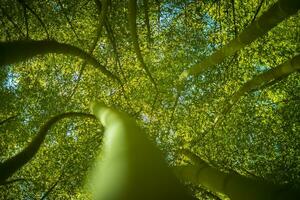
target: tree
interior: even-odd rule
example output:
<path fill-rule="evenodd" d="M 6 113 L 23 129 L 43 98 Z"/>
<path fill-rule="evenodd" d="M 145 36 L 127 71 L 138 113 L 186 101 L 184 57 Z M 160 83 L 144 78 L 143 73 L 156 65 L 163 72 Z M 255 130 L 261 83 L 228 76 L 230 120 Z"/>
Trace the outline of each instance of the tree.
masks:
<path fill-rule="evenodd" d="M 94 160 L 102 151 L 103 128 L 89 112 L 89 103 L 96 99 L 129 115 L 144 131 L 147 136 L 164 154 L 165 160 L 175 171 L 194 195 L 200 199 L 215 199 L 229 197 L 235 200 L 248 193 L 244 189 L 250 182 L 254 189 L 249 195 L 275 195 L 278 188 L 283 191 L 280 198 L 296 196 L 300 186 L 299 148 L 300 143 L 299 64 L 299 2 L 291 0 L 267 1 L 262 0 L 240 1 L 133 1 L 110 1 L 106 0 L 84 1 L 56 0 L 52 1 L 3 0 L 0 4 L 1 39 L 0 46 L 0 106 L 0 154 L 0 196 L 6 199 L 26 198 L 31 199 L 91 199 L 90 193 L 83 187 L 89 170 L 93 168 Z M 227 177 L 234 183 L 239 179 L 240 185 L 230 186 L 232 193 L 214 185 L 206 187 L 215 177 L 220 181 Z M 204 177 L 199 175 L 200 166 L 206 166 L 210 176 Z M 141 146 L 131 152 L 146 152 Z M 156 181 L 170 173 L 166 169 Z M 256 191 L 267 186 L 265 193 Z M 69 118 L 72 116 L 84 116 L 89 118 Z M 139 167 L 146 169 L 141 160 Z"/>

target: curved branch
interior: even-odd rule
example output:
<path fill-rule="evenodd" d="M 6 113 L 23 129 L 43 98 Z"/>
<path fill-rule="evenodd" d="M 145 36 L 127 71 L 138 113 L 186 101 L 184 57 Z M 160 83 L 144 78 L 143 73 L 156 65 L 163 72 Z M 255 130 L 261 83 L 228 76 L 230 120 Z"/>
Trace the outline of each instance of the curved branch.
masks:
<path fill-rule="evenodd" d="M 51 53 L 63 54 L 76 56 L 82 58 L 95 67 L 101 70 L 104 74 L 110 78 L 115 81 L 120 82 L 118 77 L 114 75 L 96 60 L 96 58 L 79 48 L 68 44 L 62 43 L 52 40 L 42 40 L 38 41 L 32 40 L 27 40 L 25 41 L 16 41 L 0 42 L 0 66 L 2 66 L 15 63 L 20 61 L 24 61 L 35 56 L 40 55 Z"/>
<path fill-rule="evenodd" d="M 15 118 L 17 118 L 18 115 L 13 115 L 15 116 L 11 116 L 6 119 L 5 119 L 1 121 L 0 120 L 0 125 L 4 125 L 3 124 L 8 122 Z"/>
<path fill-rule="evenodd" d="M 6 12 L 4 8 L 3 9 L 1 5 L 0 7 L 0 11 L 1 9 L 2 13 L 8 20 L 15 28 L 18 32 L 18 33 L 21 37 L 25 37 L 25 35 L 22 31 L 20 27 L 15 23 L 10 15 Z"/>
<path fill-rule="evenodd" d="M 46 34 L 48 39 L 50 38 L 50 36 L 46 27 L 45 23 L 43 21 L 36 12 L 27 5 L 24 0 L 17 0 L 22 6 L 24 9 L 28 9 L 36 18 L 40 23 L 45 31 Z"/>
<path fill-rule="evenodd" d="M 137 5 L 135 4 L 137 4 L 136 0 L 129 0 L 128 3 L 128 12 L 129 22 L 130 32 L 132 37 L 134 49 L 138 60 L 139 60 L 140 64 L 140 65 L 144 70 L 155 88 L 157 88 L 157 85 L 154 79 L 144 61 L 139 44 L 136 21 Z"/>
<path fill-rule="evenodd" d="M 300 1 L 290 0 L 279 0 L 267 11 L 238 35 L 235 39 L 231 41 L 226 45 L 205 59 L 201 62 L 193 66 L 189 69 L 184 71 L 180 76 L 180 80 L 184 79 L 190 75 L 197 75 L 206 70 L 215 66 L 223 61 L 227 57 L 232 55 L 238 51 L 254 41 L 258 38 L 265 34 L 279 23 L 287 18 L 292 15 L 296 14 L 300 7 Z"/>
<path fill-rule="evenodd" d="M 99 0 L 95 0 L 95 3 L 97 7 L 97 9 L 99 13 L 100 19 L 99 18 L 99 23 L 97 27 L 96 36 L 94 40 L 93 41 L 92 45 L 89 50 L 88 52 L 91 56 L 92 55 L 100 38 L 102 30 L 103 23 L 102 20 L 102 15 L 104 15 L 105 17 L 107 11 L 104 8 L 108 6 L 104 6 L 103 11 L 101 11 L 102 9 L 102 4 Z M 71 99 L 74 95 L 78 87 L 83 75 L 83 73 L 86 67 L 87 63 L 86 59 L 82 64 L 79 72 L 78 79 L 75 86 L 73 87 L 72 91 L 67 99 Z M 119 84 L 120 82 L 120 81 L 117 77 Z"/>
<path fill-rule="evenodd" d="M 33 158 L 38 151 L 46 136 L 48 132 L 54 124 L 61 120 L 62 119 L 69 117 L 86 117 L 94 119 L 96 118 L 93 115 L 84 113 L 74 112 L 67 112 L 69 113 L 65 113 L 57 115 L 48 120 L 40 129 L 38 133 L 32 140 L 27 147 L 24 148 L 21 152 L 5 161 L 2 163 L 0 163 L 0 184 L 4 182 Z"/>

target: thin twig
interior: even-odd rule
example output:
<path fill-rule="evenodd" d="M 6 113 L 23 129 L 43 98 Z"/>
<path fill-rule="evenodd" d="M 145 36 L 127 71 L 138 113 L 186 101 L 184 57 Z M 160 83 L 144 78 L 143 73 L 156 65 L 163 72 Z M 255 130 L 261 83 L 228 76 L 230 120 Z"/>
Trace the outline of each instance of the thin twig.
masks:
<path fill-rule="evenodd" d="M 50 39 L 50 36 L 48 32 L 47 28 L 45 24 L 38 14 L 30 7 L 28 7 L 30 6 L 26 4 L 24 0 L 17 0 L 22 6 L 30 11 L 36 18 L 40 23 L 42 26 L 46 34 L 48 39 Z"/>
<path fill-rule="evenodd" d="M 64 8 L 63 5 L 60 0 L 58 0 L 58 3 L 61 8 L 62 11 L 65 18 L 66 18 L 67 22 L 69 25 L 72 31 L 76 38 L 80 43 L 82 46 L 83 44 L 83 43 L 81 39 L 79 37 L 75 30 L 75 29 L 68 16 L 67 13 L 66 13 Z"/>
<path fill-rule="evenodd" d="M 8 117 L 7 119 L 0 121 L 0 125 L 4 125 L 3 124 L 8 122 L 15 118 L 17 118 L 18 115 L 13 115 L 15 116 Z"/>
<path fill-rule="evenodd" d="M 254 22 L 261 8 L 264 1 L 265 0 L 261 0 L 261 1 L 257 9 L 253 18 L 251 22 L 252 24 Z"/>
<path fill-rule="evenodd" d="M 2 12 L 2 13 L 15 28 L 17 30 L 21 37 L 25 37 L 25 35 L 22 31 L 20 27 L 14 22 L 12 18 L 5 10 L 5 9 L 0 6 L 0 8 Z"/>

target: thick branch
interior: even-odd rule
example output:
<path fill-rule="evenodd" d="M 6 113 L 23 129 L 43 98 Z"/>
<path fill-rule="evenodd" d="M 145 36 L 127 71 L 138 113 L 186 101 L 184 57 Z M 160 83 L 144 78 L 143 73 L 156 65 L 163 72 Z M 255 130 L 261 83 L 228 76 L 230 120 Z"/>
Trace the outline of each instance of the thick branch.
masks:
<path fill-rule="evenodd" d="M 0 42 L 0 66 L 2 66 L 26 60 L 35 56 L 40 55 L 51 53 L 63 54 L 76 56 L 82 58 L 95 67 L 99 69 L 107 76 L 115 81 L 119 82 L 119 79 L 98 62 L 95 57 L 86 52 L 79 48 L 68 44 L 62 43 L 52 40 L 43 40 L 39 41 L 31 40 L 24 41 L 18 41 Z"/>
<path fill-rule="evenodd" d="M 70 113 L 65 113 L 57 115 L 48 120 L 40 129 L 38 133 L 29 144 L 28 146 L 24 148 L 21 152 L 5 161 L 2 163 L 0 163 L 0 184 L 6 181 L 6 179 L 10 177 L 17 171 L 33 158 L 38 151 L 46 136 L 51 127 L 60 120 L 69 117 L 75 117 L 75 116 L 92 118 L 92 119 L 96 118 L 93 115 L 84 113 L 68 112 Z"/>

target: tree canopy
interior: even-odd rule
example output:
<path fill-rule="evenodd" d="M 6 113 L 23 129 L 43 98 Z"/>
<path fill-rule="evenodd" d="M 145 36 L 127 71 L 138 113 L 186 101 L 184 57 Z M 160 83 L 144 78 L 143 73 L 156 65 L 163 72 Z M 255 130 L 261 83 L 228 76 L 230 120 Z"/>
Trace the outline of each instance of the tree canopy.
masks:
<path fill-rule="evenodd" d="M 50 0 L 40 1 L 18 0 L 0 0 L 0 7 L 0 199 L 92 199 L 85 186 L 88 172 L 95 165 L 94 160 L 102 152 L 104 127 L 89 110 L 90 101 L 99 100 L 111 107 L 128 114 L 144 131 L 149 140 L 163 152 L 164 159 L 193 196 L 199 199 L 239 199 L 244 187 L 232 186 L 225 190 L 227 182 L 239 182 L 255 185 L 254 190 L 260 187 L 281 197 L 300 189 L 300 55 L 300 2 L 295 0 L 250 0 L 246 1 L 196 0 L 177 1 L 163 0 L 150 1 L 146 0 Z M 200 171 L 205 168 L 207 177 Z M 214 185 L 214 177 L 220 182 Z"/>

